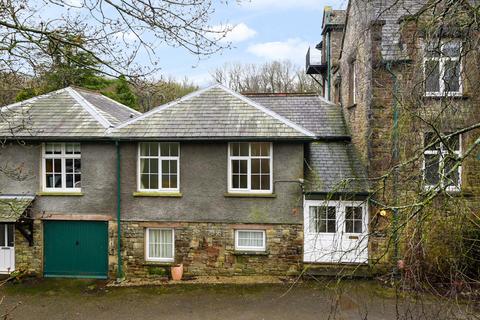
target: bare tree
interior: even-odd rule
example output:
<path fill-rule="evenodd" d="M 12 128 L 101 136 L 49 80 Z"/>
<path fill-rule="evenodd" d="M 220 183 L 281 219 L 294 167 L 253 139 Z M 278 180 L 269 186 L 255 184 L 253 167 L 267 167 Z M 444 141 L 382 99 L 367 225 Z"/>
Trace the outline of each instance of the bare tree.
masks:
<path fill-rule="evenodd" d="M 229 46 L 220 42 L 229 28 L 212 28 L 209 22 L 214 9 L 212 0 L 181 0 L 177 1 L 165 0 L 144 1 L 140 0 L 86 0 L 72 1 L 44 0 L 40 1 L 28 0 L 1 0 L 0 5 L 0 72 L 32 74 L 39 66 L 48 62 L 49 53 L 53 50 L 57 50 L 57 57 L 67 61 L 74 59 L 65 48 L 71 48 L 90 55 L 95 59 L 99 66 L 97 71 L 114 76 L 121 74 L 129 76 L 137 76 L 152 73 L 158 70 L 160 57 L 158 48 L 163 45 L 180 47 L 199 57 L 210 55 Z M 146 63 L 139 63 L 138 56 L 146 57 Z"/>
<path fill-rule="evenodd" d="M 261 64 L 246 64 L 238 63 L 226 64 L 213 70 L 211 74 L 214 80 L 225 85 L 238 92 L 252 92 L 275 93 L 282 92 L 286 93 L 319 92 L 319 86 L 314 80 L 306 75 L 303 69 L 288 60 L 282 61 L 274 61 Z"/>

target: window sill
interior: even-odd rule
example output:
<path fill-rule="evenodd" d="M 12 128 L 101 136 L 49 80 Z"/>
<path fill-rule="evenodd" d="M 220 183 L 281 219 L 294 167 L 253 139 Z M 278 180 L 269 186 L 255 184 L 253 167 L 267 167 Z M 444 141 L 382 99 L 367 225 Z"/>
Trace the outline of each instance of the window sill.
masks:
<path fill-rule="evenodd" d="M 268 252 L 264 251 L 243 251 L 239 250 L 234 252 L 233 255 L 240 256 L 250 255 L 261 256 L 268 256 L 269 254 Z"/>
<path fill-rule="evenodd" d="M 60 192 L 56 191 L 54 192 L 45 191 L 41 192 L 37 192 L 36 195 L 39 196 L 82 196 L 85 194 L 82 192 Z"/>
<path fill-rule="evenodd" d="M 224 195 L 225 197 L 238 198 L 276 198 L 276 194 L 272 193 L 229 193 L 225 193 Z"/>
<path fill-rule="evenodd" d="M 134 192 L 133 195 L 135 197 L 176 197 L 178 198 L 183 196 L 182 193 L 178 192 Z"/>
<path fill-rule="evenodd" d="M 143 264 L 145 266 L 159 266 L 159 267 L 163 266 L 167 266 L 169 267 L 175 264 L 174 261 L 169 261 L 171 262 L 165 261 L 159 261 L 145 260 Z"/>
<path fill-rule="evenodd" d="M 425 95 L 424 94 L 423 99 L 439 100 L 444 99 L 457 99 L 459 100 L 466 99 L 470 98 L 470 95 L 465 93 L 461 94 L 454 94 L 450 95 L 446 94 L 432 95 Z"/>

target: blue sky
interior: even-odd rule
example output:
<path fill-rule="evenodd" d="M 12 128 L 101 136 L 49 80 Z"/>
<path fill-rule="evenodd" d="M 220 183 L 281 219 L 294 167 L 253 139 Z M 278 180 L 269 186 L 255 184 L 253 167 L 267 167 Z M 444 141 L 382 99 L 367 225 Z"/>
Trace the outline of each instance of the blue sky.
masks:
<path fill-rule="evenodd" d="M 321 34 L 321 21 L 324 6 L 329 5 L 335 9 L 344 8 L 347 0 L 245 0 L 239 3 L 230 0 L 228 5 L 217 4 L 212 24 L 223 23 L 227 22 L 236 26 L 229 36 L 232 41 L 233 48 L 211 56 L 205 60 L 198 61 L 197 57 L 189 54 L 180 48 L 162 48 L 159 55 L 161 60 L 159 62 L 162 69 L 161 74 L 166 77 L 170 76 L 180 79 L 187 77 L 199 86 L 207 86 L 211 81 L 209 72 L 215 68 L 229 62 L 260 63 L 277 59 L 289 59 L 301 66 L 304 65 L 305 54 L 309 45 L 314 45 L 320 41 Z"/>

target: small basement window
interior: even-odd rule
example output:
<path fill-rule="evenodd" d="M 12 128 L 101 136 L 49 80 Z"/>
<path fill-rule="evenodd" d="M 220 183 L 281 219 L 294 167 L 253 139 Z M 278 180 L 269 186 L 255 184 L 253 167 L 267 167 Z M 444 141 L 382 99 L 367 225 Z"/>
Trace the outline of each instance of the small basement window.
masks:
<path fill-rule="evenodd" d="M 174 262 L 174 229 L 146 228 L 146 261 L 170 262 Z"/>
<path fill-rule="evenodd" d="M 235 230 L 235 251 L 266 251 L 266 237 L 265 230 Z"/>

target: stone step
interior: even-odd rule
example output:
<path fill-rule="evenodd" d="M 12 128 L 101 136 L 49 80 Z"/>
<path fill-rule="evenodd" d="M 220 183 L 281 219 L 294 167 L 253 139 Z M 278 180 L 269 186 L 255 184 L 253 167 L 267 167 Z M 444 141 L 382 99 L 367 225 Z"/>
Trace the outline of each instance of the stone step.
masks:
<path fill-rule="evenodd" d="M 342 264 L 322 264 L 317 263 L 315 264 L 304 264 L 305 272 L 306 275 L 318 276 L 339 277 L 372 278 L 374 275 L 371 269 L 368 265 Z"/>

